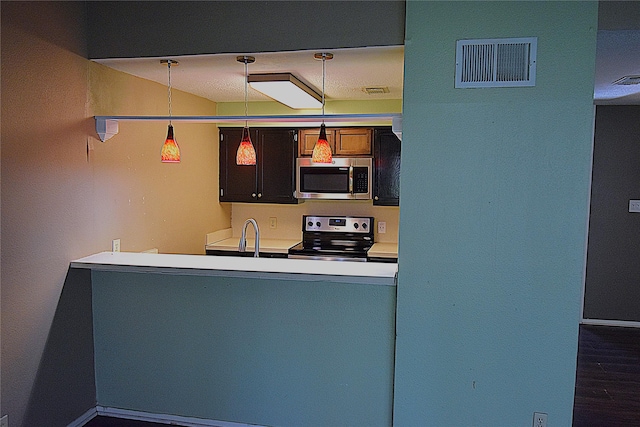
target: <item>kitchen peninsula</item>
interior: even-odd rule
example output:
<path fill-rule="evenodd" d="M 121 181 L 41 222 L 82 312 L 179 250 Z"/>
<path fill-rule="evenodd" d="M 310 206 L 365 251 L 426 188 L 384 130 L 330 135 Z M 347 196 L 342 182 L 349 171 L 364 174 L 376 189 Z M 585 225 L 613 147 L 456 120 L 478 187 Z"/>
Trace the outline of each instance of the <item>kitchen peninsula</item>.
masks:
<path fill-rule="evenodd" d="M 395 286 L 395 278 L 397 271 L 397 263 L 352 263 L 309 260 L 276 259 L 233 257 L 214 257 L 198 255 L 110 252 L 103 252 L 72 261 L 71 268 L 86 268 L 97 271 L 128 273 L 144 273 L 197 276 L 256 278 L 254 279 L 276 278 L 282 280 L 311 281 L 323 281 Z"/>
<path fill-rule="evenodd" d="M 73 261 L 70 267 L 91 269 L 96 386 L 99 405 L 106 407 L 260 425 L 356 425 L 387 426 L 391 424 L 395 335 L 396 278 L 397 264 L 215 256 L 104 252 Z"/>

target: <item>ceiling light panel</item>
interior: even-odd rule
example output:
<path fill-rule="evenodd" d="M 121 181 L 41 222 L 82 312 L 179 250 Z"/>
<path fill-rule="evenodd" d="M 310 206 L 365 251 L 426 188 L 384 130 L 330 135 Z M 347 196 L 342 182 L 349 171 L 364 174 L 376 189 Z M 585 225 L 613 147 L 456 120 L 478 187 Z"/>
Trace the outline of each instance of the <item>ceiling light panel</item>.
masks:
<path fill-rule="evenodd" d="M 253 74 L 248 76 L 248 82 L 251 87 L 256 90 L 277 101 L 294 109 L 317 109 L 322 108 L 322 97 L 290 73 L 273 73 L 269 74 Z"/>

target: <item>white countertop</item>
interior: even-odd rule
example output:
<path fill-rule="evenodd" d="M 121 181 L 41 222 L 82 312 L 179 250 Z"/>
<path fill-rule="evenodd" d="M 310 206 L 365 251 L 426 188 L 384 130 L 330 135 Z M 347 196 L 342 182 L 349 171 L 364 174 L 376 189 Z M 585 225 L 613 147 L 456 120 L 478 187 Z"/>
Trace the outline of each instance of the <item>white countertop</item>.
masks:
<path fill-rule="evenodd" d="M 299 240 L 275 239 L 260 239 L 260 252 L 287 254 L 289 249 L 299 243 Z M 369 257 L 392 258 L 397 258 L 397 243 L 375 242 L 368 252 Z M 209 250 L 228 251 L 238 252 L 239 238 L 234 237 L 207 244 L 205 248 Z M 254 252 L 254 239 L 247 238 L 246 252 Z"/>
<path fill-rule="evenodd" d="M 311 260 L 280 258 L 261 258 L 228 256 L 187 255 L 120 252 L 103 252 L 72 261 L 71 268 L 86 268 L 99 271 L 145 272 L 164 274 L 233 277 L 310 281 L 324 281 L 396 286 L 397 263 L 356 262 Z"/>
<path fill-rule="evenodd" d="M 261 252 L 278 253 L 287 254 L 289 248 L 298 244 L 301 240 L 279 239 L 262 239 L 261 237 L 259 244 L 259 249 Z M 234 251 L 238 251 L 238 247 L 240 238 L 236 237 L 232 237 L 215 242 L 207 244 L 204 248 L 211 250 Z M 253 252 L 255 247 L 255 238 L 247 238 L 246 252 Z"/>
<path fill-rule="evenodd" d="M 398 247 L 397 243 L 379 242 L 375 242 L 367 253 L 369 257 L 390 258 L 398 258 Z"/>

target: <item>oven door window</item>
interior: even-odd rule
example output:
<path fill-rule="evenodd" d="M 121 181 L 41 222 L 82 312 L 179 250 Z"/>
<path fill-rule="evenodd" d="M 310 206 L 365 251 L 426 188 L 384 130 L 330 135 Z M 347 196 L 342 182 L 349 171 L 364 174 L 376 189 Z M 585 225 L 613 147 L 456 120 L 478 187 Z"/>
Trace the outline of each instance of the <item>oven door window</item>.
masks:
<path fill-rule="evenodd" d="M 300 191 L 312 193 L 349 193 L 349 167 L 300 167 Z"/>

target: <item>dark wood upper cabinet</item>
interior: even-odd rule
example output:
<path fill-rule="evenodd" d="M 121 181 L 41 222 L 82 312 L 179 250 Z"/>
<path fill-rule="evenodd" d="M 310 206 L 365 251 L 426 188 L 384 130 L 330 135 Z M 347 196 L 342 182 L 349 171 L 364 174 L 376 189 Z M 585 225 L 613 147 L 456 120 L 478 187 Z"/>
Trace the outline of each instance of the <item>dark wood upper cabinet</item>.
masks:
<path fill-rule="evenodd" d="M 252 202 L 286 204 L 299 203 L 294 196 L 295 188 L 295 160 L 298 154 L 298 148 L 302 149 L 306 144 L 310 155 L 319 131 L 315 129 L 271 128 L 250 128 L 251 139 L 256 149 L 257 164 L 252 166 L 240 166 L 235 163 L 236 152 L 242 136 L 242 128 L 220 128 L 220 202 Z M 352 128 L 334 129 L 327 135 L 335 143 L 334 148 L 338 146 L 338 140 L 342 141 L 343 148 L 348 147 L 346 156 L 358 156 L 367 151 L 374 156 L 373 197 L 373 204 L 383 206 L 398 206 L 400 193 L 400 141 L 388 126 L 374 128 Z M 336 148 L 335 155 L 340 156 Z"/>
<path fill-rule="evenodd" d="M 220 128 L 220 172 L 219 181 L 220 189 L 219 198 L 220 202 L 250 202 L 273 203 L 299 203 L 294 197 L 295 183 L 295 160 L 297 153 L 296 130 L 288 128 L 250 128 L 250 135 L 256 151 L 256 165 L 249 166 L 241 165 L 236 165 L 235 158 L 242 134 L 242 128 Z"/>
<path fill-rule="evenodd" d="M 296 146 L 297 131 L 293 129 L 270 128 L 258 130 L 258 162 L 260 166 L 258 170 L 258 187 L 263 196 L 258 195 L 259 201 L 271 203 L 298 203 L 298 199 L 294 198 L 295 186 L 295 162 L 297 153 Z"/>
<path fill-rule="evenodd" d="M 374 168 L 373 191 L 373 204 L 384 206 L 399 206 L 400 190 L 400 166 L 401 142 L 397 136 L 393 133 L 390 127 L 374 128 Z"/>

